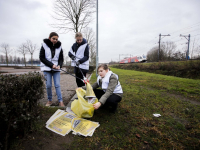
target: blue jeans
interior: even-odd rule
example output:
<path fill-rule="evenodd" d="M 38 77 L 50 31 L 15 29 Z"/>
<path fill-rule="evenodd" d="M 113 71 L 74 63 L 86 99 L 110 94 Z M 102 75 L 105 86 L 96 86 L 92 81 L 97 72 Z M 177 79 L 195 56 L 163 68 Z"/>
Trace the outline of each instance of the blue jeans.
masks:
<path fill-rule="evenodd" d="M 56 91 L 57 97 L 59 102 L 63 101 L 62 98 L 61 90 L 60 85 L 60 72 L 58 71 L 50 72 L 52 71 L 44 71 L 44 76 L 46 80 L 46 85 L 48 100 L 51 101 L 52 101 L 52 75 L 54 80 L 54 84 Z"/>

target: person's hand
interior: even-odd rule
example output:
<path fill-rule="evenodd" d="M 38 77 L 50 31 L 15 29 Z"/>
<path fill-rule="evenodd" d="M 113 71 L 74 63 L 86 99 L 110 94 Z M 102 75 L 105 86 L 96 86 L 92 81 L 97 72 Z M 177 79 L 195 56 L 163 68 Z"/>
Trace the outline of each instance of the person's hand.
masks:
<path fill-rule="evenodd" d="M 79 66 L 80 64 L 80 62 L 78 60 L 76 63 L 76 66 Z"/>
<path fill-rule="evenodd" d="M 56 65 L 52 65 L 54 66 L 51 68 L 56 69 Z"/>
<path fill-rule="evenodd" d="M 72 60 L 76 60 L 74 59 L 77 57 L 73 56 L 71 58 Z"/>
<path fill-rule="evenodd" d="M 93 105 L 94 109 L 98 109 L 101 105 L 101 104 L 102 103 L 98 102 L 94 104 Z"/>
<path fill-rule="evenodd" d="M 55 68 L 59 70 L 60 70 L 60 66 L 59 65 Z"/>

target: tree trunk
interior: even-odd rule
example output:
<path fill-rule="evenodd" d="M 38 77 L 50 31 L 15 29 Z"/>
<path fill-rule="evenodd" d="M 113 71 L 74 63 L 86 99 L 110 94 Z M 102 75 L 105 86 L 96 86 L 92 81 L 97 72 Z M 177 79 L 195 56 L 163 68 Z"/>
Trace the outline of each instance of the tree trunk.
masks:
<path fill-rule="evenodd" d="M 24 62 L 26 68 L 26 64 L 25 53 L 24 55 Z"/>
<path fill-rule="evenodd" d="M 8 60 L 7 51 L 6 53 L 6 61 L 8 67 Z"/>
<path fill-rule="evenodd" d="M 31 63 L 33 67 L 33 54 L 31 54 Z"/>

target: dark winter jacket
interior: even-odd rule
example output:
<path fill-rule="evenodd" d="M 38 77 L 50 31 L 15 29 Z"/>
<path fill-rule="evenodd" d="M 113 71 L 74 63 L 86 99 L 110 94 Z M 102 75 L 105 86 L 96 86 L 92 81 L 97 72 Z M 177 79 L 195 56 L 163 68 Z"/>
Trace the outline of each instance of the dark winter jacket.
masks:
<path fill-rule="evenodd" d="M 51 49 L 52 58 L 54 57 L 55 53 L 55 49 L 60 47 L 61 46 L 61 42 L 59 40 L 54 46 L 53 44 L 49 39 L 45 39 L 43 40 L 46 45 Z M 54 64 L 46 59 L 45 56 L 45 50 L 42 45 L 39 56 L 41 62 L 45 64 L 47 66 L 51 68 L 52 68 Z M 61 49 L 58 61 L 58 66 L 59 64 L 60 68 L 62 68 L 63 62 L 64 61 L 63 54 L 63 50 Z"/>
<path fill-rule="evenodd" d="M 89 45 L 87 45 L 85 49 L 84 56 L 83 58 L 79 60 L 80 64 L 81 64 L 88 60 L 89 58 Z M 77 51 L 80 46 L 86 43 L 87 43 L 86 39 L 83 38 L 83 40 L 81 44 L 79 45 L 77 42 L 72 45 L 72 49 L 74 53 L 75 51 L 75 55 Z M 70 52 L 69 51 L 68 55 L 70 58 L 74 55 Z"/>

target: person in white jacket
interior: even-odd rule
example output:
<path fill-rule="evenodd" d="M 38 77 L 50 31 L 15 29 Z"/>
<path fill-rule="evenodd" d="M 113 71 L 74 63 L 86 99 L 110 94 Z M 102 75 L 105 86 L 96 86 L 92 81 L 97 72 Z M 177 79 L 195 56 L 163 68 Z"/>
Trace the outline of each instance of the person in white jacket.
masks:
<path fill-rule="evenodd" d="M 98 66 L 98 73 L 99 75 L 97 79 L 97 82 L 92 85 L 94 93 L 99 100 L 100 101 L 96 103 L 92 106 L 96 109 L 99 109 L 99 107 L 104 105 L 104 107 L 109 106 L 111 107 L 110 112 L 115 113 L 116 110 L 119 102 L 120 102 L 122 98 L 123 92 L 121 85 L 118 79 L 118 75 L 109 70 L 108 66 L 105 64 L 101 64 L 103 65 Z M 97 89 L 99 87 L 102 89 Z"/>
<path fill-rule="evenodd" d="M 74 68 L 75 75 L 80 78 L 83 79 L 83 74 L 86 78 L 86 74 L 89 70 L 89 46 L 86 40 L 86 39 L 83 38 L 82 33 L 78 32 L 77 32 L 75 36 L 76 41 L 72 46 L 69 51 L 68 56 L 72 59 L 71 64 Z M 76 78 L 77 87 L 81 87 L 85 85 L 81 80 L 77 79 Z"/>
<path fill-rule="evenodd" d="M 63 52 L 60 41 L 58 41 L 58 34 L 54 32 L 51 32 L 48 39 L 43 39 L 44 43 L 43 43 L 40 51 L 40 55 L 39 57 L 41 62 L 40 67 L 43 72 L 46 79 L 46 87 L 47 91 L 48 101 L 46 104 L 46 106 L 48 106 L 52 105 L 52 77 L 53 77 L 55 89 L 56 89 L 56 92 L 59 103 L 60 106 L 62 107 L 66 106 L 63 103 L 61 91 L 60 86 L 60 68 L 62 68 L 62 65 L 64 60 L 63 56 Z"/>

